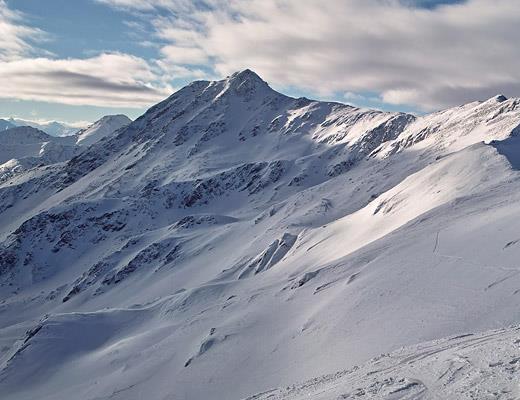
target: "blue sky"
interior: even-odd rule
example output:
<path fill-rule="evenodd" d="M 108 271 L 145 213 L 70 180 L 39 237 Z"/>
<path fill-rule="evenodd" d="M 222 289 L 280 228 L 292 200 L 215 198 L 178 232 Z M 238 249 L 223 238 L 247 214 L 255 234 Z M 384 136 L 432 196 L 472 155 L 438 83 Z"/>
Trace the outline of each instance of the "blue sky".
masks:
<path fill-rule="evenodd" d="M 388 110 L 425 112 L 503 93 L 509 96 L 519 95 L 520 69 L 517 45 L 519 40 L 520 4 L 515 0 L 470 0 L 466 1 L 402 0 L 331 0 L 325 3 L 315 0 L 240 0 L 231 2 L 222 0 L 44 0 L 0 0 L 0 60 L 0 75 L 5 87 L 0 97 L 0 117 L 12 116 L 35 120 L 92 121 L 106 114 L 125 113 L 134 119 L 155 103 L 190 81 L 197 79 L 219 79 L 239 69 L 252 68 L 276 89 L 291 95 L 333 100 Z"/>

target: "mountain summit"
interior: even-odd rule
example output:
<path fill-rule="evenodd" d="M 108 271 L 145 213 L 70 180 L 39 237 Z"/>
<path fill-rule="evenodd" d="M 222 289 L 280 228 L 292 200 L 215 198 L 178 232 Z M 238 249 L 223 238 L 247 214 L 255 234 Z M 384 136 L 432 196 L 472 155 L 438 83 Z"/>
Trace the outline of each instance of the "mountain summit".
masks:
<path fill-rule="evenodd" d="M 249 69 L 246 69 L 241 71 L 234 73 L 227 79 L 229 87 L 236 91 L 239 93 L 244 92 L 245 94 L 248 90 L 259 89 L 268 89 L 269 85 L 263 80 L 254 72 Z"/>
<path fill-rule="evenodd" d="M 231 82 L 236 85 L 240 85 L 246 82 L 249 82 L 256 85 L 267 85 L 267 83 L 257 74 L 253 71 L 249 69 L 243 69 L 245 70 L 238 71 L 230 75 L 228 79 L 230 83 Z"/>
<path fill-rule="evenodd" d="M 72 145 L 74 152 L 52 162 L 34 158 L 28 163 L 9 161 L 0 184 L 0 391 L 7 399 L 38 398 L 44 399 L 143 398 L 235 399 L 297 396 L 319 392 L 320 398 L 363 398 L 367 392 L 379 398 L 428 394 L 431 381 L 445 393 L 468 393 L 489 386 L 482 377 L 506 385 L 504 391 L 516 390 L 517 355 L 513 343 L 518 316 L 517 296 L 520 280 L 516 265 L 520 251 L 518 230 L 511 222 L 520 217 L 520 154 L 515 136 L 520 124 L 520 99 L 475 102 L 424 116 L 368 110 L 338 103 L 291 98 L 275 91 L 249 69 L 217 81 L 197 81 L 177 91 L 136 119 L 88 146 Z"/>
<path fill-rule="evenodd" d="M 87 146 L 92 144 L 111 134 L 117 130 L 127 125 L 132 122 L 126 115 L 119 114 L 117 115 L 108 115 L 103 117 L 88 127 L 77 132 L 76 134 L 77 140 L 77 144 L 83 146 Z"/>

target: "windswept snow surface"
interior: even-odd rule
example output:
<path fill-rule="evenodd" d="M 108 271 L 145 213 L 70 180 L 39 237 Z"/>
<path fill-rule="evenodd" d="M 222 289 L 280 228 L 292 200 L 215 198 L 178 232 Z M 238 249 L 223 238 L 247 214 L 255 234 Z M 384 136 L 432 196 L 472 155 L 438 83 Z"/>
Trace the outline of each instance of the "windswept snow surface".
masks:
<path fill-rule="evenodd" d="M 516 398 L 509 377 L 515 372 L 516 328 L 502 329 L 520 322 L 520 232 L 515 222 L 520 216 L 520 144 L 519 140 L 520 100 L 498 97 L 421 117 L 361 109 L 342 104 L 290 98 L 274 91 L 252 71 L 244 70 L 218 82 L 196 81 L 147 111 L 142 117 L 66 160 L 25 169 L 0 182 L 0 392 L 6 399 L 239 399 L 254 396 L 280 398 L 343 398 L 359 388 L 366 398 L 435 398 L 460 398 L 459 393 L 480 379 L 474 398 Z M 307 395 L 298 385 L 285 389 L 273 389 L 333 373 L 313 380 Z M 466 333 L 477 339 L 495 334 L 493 341 L 452 338 Z"/>

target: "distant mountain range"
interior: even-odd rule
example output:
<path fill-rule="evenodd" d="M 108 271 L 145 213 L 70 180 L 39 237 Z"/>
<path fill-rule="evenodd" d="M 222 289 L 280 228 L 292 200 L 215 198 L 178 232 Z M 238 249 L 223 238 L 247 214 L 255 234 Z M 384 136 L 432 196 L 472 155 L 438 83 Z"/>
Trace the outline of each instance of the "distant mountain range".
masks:
<path fill-rule="evenodd" d="M 18 118 L 10 118 L 6 119 L 0 119 L 0 131 L 14 126 L 29 126 L 43 131 L 50 135 L 59 137 L 63 136 L 67 136 L 75 134 L 80 128 L 71 126 L 67 124 L 62 122 L 52 121 L 42 123 Z"/>
<path fill-rule="evenodd" d="M 321 399 L 515 399 L 520 371 L 520 232 L 516 223 L 520 216 L 520 99 L 498 96 L 422 116 L 363 109 L 344 104 L 289 97 L 277 92 L 251 70 L 244 70 L 217 81 L 196 81 L 174 93 L 131 123 L 124 117 L 111 117 L 59 143 L 36 130 L 0 132 L 0 145 L 5 144 L 0 184 L 0 392 L 5 399 Z"/>
<path fill-rule="evenodd" d="M 123 115 L 110 115 L 104 117 L 82 130 L 74 134 L 65 136 L 53 136 L 39 129 L 28 126 L 16 126 L 0 131 L 0 183 L 22 172 L 35 167 L 53 164 L 71 159 L 86 147 L 112 134 L 118 129 L 132 122 L 129 118 Z M 11 125 L 7 121 L 6 128 Z"/>

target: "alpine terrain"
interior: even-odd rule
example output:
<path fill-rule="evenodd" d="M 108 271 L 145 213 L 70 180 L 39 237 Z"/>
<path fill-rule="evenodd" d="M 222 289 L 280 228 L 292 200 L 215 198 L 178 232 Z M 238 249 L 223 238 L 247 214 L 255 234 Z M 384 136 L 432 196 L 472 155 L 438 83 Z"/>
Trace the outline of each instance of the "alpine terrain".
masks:
<path fill-rule="evenodd" d="M 499 96 L 423 116 L 362 109 L 343 104 L 288 97 L 277 92 L 252 71 L 244 70 L 219 81 L 195 81 L 133 120 L 111 116 L 69 138 L 53 138 L 34 128 L 16 128 L 0 131 L 0 391 L 5 400 L 40 399 L 512 399 L 519 398 L 520 350 L 520 227 L 520 99 Z"/>

